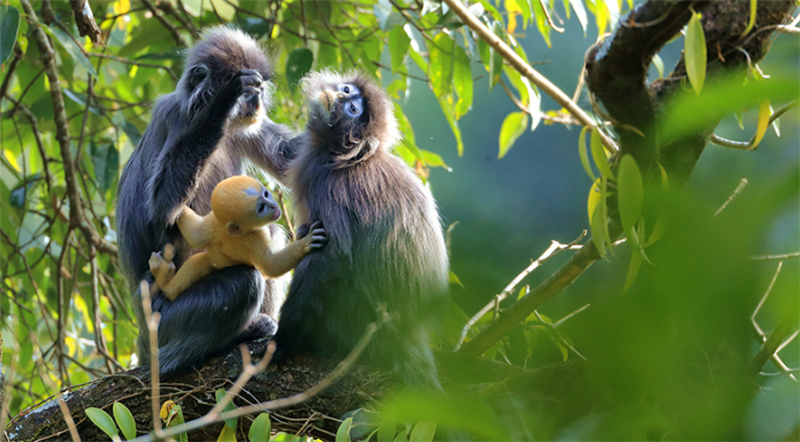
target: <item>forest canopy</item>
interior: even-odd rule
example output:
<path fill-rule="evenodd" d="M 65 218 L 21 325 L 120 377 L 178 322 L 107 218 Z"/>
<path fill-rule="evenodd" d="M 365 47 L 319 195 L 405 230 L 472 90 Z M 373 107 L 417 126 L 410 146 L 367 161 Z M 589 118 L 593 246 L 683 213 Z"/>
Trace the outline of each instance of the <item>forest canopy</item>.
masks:
<path fill-rule="evenodd" d="M 137 321 L 120 268 L 116 230 L 117 188 L 122 170 L 151 122 L 154 100 L 175 90 L 189 49 L 213 26 L 235 26 L 259 41 L 273 63 L 271 119 L 296 131 L 305 129 L 307 105 L 300 83 L 309 72 L 356 70 L 377 80 L 390 96 L 402 138 L 393 150 L 436 197 L 450 255 L 450 296 L 432 342 L 446 395 L 398 393 L 390 378 L 357 360 L 321 394 L 280 409 L 192 430 L 189 439 L 260 440 L 272 432 L 273 441 L 310 437 L 326 440 L 432 440 L 436 428 L 465 429 L 475 440 L 608 439 L 797 439 L 800 435 L 798 318 L 800 278 L 799 19 L 795 0 L 647 1 L 615 0 L 72 0 L 0 0 L 0 245 L 3 397 L 0 421 L 9 440 L 71 439 L 72 429 L 84 440 L 104 438 L 118 427 L 126 440 L 154 430 L 150 377 L 136 353 Z M 182 378 L 162 380 L 160 403 L 184 409 L 160 416 L 173 426 L 204 416 L 234 384 L 250 356 L 237 348 Z M 323 358 L 301 358 L 254 375 L 228 409 L 291 396 L 323 381 L 337 363 Z M 294 235 L 292 192 L 251 163 L 247 169 L 271 190 L 286 214 L 279 222 Z M 254 363 L 262 359 L 267 343 L 251 344 Z M 61 392 L 67 412 L 50 400 Z"/>

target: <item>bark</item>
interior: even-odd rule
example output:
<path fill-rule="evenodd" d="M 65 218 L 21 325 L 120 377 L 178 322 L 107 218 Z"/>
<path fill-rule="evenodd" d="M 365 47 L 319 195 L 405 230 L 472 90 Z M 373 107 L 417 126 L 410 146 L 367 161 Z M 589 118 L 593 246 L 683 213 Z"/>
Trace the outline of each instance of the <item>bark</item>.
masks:
<path fill-rule="evenodd" d="M 374 370 L 370 367 L 356 364 L 343 378 L 317 396 L 297 406 L 272 412 L 272 429 L 296 434 L 305 425 L 304 433 L 325 440 L 332 440 L 339 423 L 336 419 L 348 412 L 382 397 L 390 391 L 393 384 L 391 376 Z M 81 440 L 110 440 L 86 416 L 84 410 L 90 407 L 102 408 L 111 415 L 113 403 L 119 401 L 130 409 L 137 423 L 138 435 L 144 435 L 152 429 L 151 395 L 149 370 L 140 367 L 126 372 L 108 376 L 64 394 L 64 399 L 75 422 Z M 229 389 L 242 370 L 242 357 L 239 349 L 234 349 L 227 355 L 210 361 L 202 367 L 190 373 L 161 379 L 160 402 L 172 400 L 181 405 L 186 421 L 205 415 L 216 402 L 215 391 L 220 388 Z M 235 402 L 239 406 L 290 396 L 304 391 L 317 383 L 335 367 L 337 361 L 301 356 L 276 366 L 272 364 L 263 372 L 251 379 Z M 11 441 L 32 441 L 45 439 L 49 441 L 71 441 L 70 435 L 60 408 L 53 399 L 22 412 L 10 422 L 6 430 Z M 188 434 L 190 440 L 216 440 L 224 423 L 217 423 Z M 266 341 L 248 343 L 252 357 L 256 362 L 266 350 Z M 240 418 L 237 428 L 238 440 L 245 440 L 252 418 Z"/>

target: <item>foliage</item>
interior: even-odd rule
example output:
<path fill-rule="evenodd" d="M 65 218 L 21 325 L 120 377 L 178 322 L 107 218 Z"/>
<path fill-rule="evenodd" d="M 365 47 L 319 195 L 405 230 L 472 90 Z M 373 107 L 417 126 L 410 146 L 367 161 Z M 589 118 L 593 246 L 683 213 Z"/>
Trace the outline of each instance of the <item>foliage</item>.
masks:
<path fill-rule="evenodd" d="M 461 134 L 467 115 L 504 113 L 501 125 L 481 127 L 496 140 L 497 157 L 508 161 L 514 145 L 541 126 L 579 124 L 573 116 L 543 100 L 540 88 L 508 64 L 499 52 L 466 26 L 445 3 L 434 0 L 231 1 L 89 1 L 102 32 L 102 44 L 80 37 L 68 2 L 34 2 L 36 20 L 24 11 L 23 0 L 6 0 L 0 6 L 0 60 L 3 64 L 0 175 L 2 365 L 10 385 L 10 416 L 55 394 L 49 382 L 63 389 L 135 366 L 136 323 L 116 257 L 115 203 L 119 173 L 146 129 L 153 100 L 175 89 L 187 43 L 195 42 L 204 28 L 219 24 L 239 27 L 264 42 L 275 63 L 273 119 L 300 131 L 304 122 L 303 99 L 297 82 L 312 69 L 358 69 L 381 80 L 393 101 L 403 138 L 394 151 L 437 191 L 431 170 L 451 170 L 444 157 L 478 155 L 479 145 Z M 651 170 L 631 155 L 619 155 L 601 144 L 600 129 L 582 128 L 574 161 L 590 178 L 585 222 L 597 250 L 612 263 L 591 275 L 598 283 L 571 289 L 580 299 L 598 302 L 577 320 L 553 320 L 535 310 L 482 355 L 515 371 L 517 385 L 498 379 L 453 383 L 453 389 L 490 391 L 482 400 L 407 394 L 388 402 L 383 422 L 374 428 L 375 440 L 432 440 L 436 424 L 464 428 L 485 439 L 750 438 L 783 438 L 797 434 L 796 402 L 788 399 L 797 387 L 784 372 L 777 380 L 758 380 L 766 389 L 755 396 L 742 370 L 763 341 L 752 339 L 749 318 L 774 269 L 743 259 L 752 254 L 770 252 L 757 244 L 791 242 L 785 211 L 797 201 L 797 168 L 775 175 L 776 186 L 740 200 L 718 218 L 709 215 L 721 202 L 668 186 L 669 178 L 660 163 Z M 680 139 L 725 116 L 745 111 L 753 148 L 767 141 L 772 106 L 798 98 L 795 72 L 776 69 L 771 79 L 752 64 L 746 78 L 711 78 L 701 13 L 692 12 L 684 37 L 687 94 L 674 101 L 657 128 L 663 142 Z M 534 39 L 558 50 L 558 32 L 575 17 L 584 35 L 594 28 L 600 41 L 633 6 L 633 1 L 601 0 L 475 0 L 465 5 L 489 30 L 526 62 L 534 64 L 522 43 Z M 416 139 L 408 104 L 419 85 L 430 91 L 447 125 L 434 147 Z M 591 374 L 573 385 L 533 389 L 523 396 L 532 369 L 584 357 L 592 359 Z M 58 113 L 35 32 L 43 28 L 53 48 L 69 139 L 59 135 Z M 795 265 L 784 272 L 760 318 L 773 326 L 781 311 L 797 306 L 791 295 L 800 273 Z M 101 409 L 86 409 L 87 416 L 108 434 L 134 438 L 137 429 L 129 409 L 115 402 L 112 417 Z M 451 301 L 436 346 L 450 350 L 476 304 L 491 300 Z M 496 310 L 507 308 L 530 292 L 527 287 L 478 319 L 466 334 L 469 341 L 494 320 Z M 268 414 L 260 414 L 250 428 L 249 440 L 265 440 L 272 430 Z M 173 404 L 161 411 L 168 427 L 184 422 L 180 405 Z M 479 99 L 490 90 L 505 92 L 502 111 Z M 565 302 L 553 308 L 552 316 L 570 318 L 576 307 Z M 614 245 L 623 234 L 632 250 L 628 263 Z M 758 32 L 753 0 L 744 34 Z M 236 439 L 236 420 L 226 424 L 219 440 Z M 351 418 L 342 423 L 335 440 L 350 440 Z M 760 418 L 781 413 L 774 426 L 763 425 Z M 663 78 L 664 61 L 657 54 L 652 63 Z M 789 349 L 789 366 L 798 365 L 798 351 Z M 463 182 L 464 194 L 485 183 Z M 581 408 L 584 396 L 600 411 Z M 764 370 L 783 371 L 775 359 Z M 281 202 L 291 206 L 290 196 L 280 193 Z M 558 58 L 554 50 L 536 58 Z M 532 187 L 531 198 L 546 192 Z M 450 279 L 463 287 L 455 272 Z"/>

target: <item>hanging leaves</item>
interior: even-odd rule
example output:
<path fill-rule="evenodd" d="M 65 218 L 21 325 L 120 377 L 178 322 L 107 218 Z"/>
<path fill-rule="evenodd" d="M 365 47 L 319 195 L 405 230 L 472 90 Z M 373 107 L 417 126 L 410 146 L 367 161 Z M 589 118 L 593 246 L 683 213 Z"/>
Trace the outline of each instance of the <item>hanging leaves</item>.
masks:
<path fill-rule="evenodd" d="M 502 159 L 515 142 L 525 131 L 528 125 L 528 115 L 523 112 L 512 112 L 506 116 L 501 127 L 499 138 L 499 150 L 498 159 Z"/>
<path fill-rule="evenodd" d="M 20 15 L 18 10 L 12 6 L 8 5 L 0 5 L 0 64 L 5 63 L 10 57 L 17 39 L 20 21 Z"/>
<path fill-rule="evenodd" d="M 696 94 L 700 94 L 705 80 L 707 55 L 706 42 L 700 13 L 693 13 L 687 27 L 684 50 L 684 59 L 688 78 Z"/>

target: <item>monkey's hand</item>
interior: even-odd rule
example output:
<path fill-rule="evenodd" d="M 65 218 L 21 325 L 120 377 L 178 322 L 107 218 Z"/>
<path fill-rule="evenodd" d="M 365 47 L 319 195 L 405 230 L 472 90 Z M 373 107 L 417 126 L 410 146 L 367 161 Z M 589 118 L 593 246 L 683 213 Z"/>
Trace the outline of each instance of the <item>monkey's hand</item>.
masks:
<path fill-rule="evenodd" d="M 161 252 L 153 252 L 149 260 L 149 264 L 150 270 L 155 279 L 155 281 L 159 288 L 163 288 L 167 286 L 174 276 L 176 271 L 175 265 L 172 261 L 174 254 L 174 247 L 170 244 L 166 245 L 163 258 Z"/>
<path fill-rule="evenodd" d="M 310 225 L 306 224 L 301 225 L 297 232 L 298 240 L 302 245 L 304 253 L 308 253 L 314 249 L 318 249 L 323 247 L 327 241 L 327 233 L 320 222 L 318 221 Z"/>
<path fill-rule="evenodd" d="M 228 114 L 242 95 L 246 92 L 250 94 L 260 93 L 264 83 L 264 80 L 260 73 L 255 70 L 249 69 L 241 69 L 218 91 L 210 108 L 219 110 L 221 115 L 227 120 Z"/>

